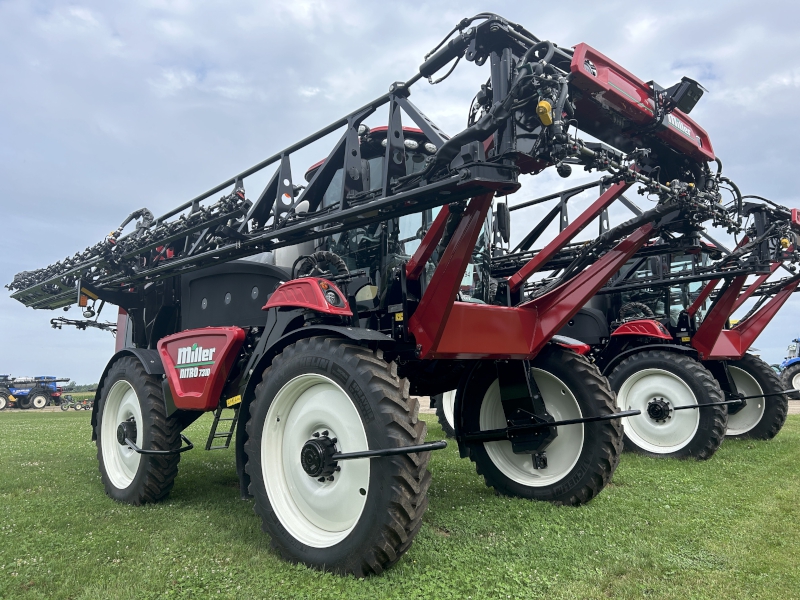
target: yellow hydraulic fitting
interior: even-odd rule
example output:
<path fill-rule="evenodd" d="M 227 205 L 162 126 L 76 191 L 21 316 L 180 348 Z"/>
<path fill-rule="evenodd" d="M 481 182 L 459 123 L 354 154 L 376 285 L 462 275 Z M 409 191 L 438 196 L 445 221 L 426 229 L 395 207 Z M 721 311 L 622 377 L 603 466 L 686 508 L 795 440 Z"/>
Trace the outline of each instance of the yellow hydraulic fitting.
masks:
<path fill-rule="evenodd" d="M 781 246 L 785 249 L 789 247 L 790 243 L 790 241 L 786 238 L 782 238 L 780 241 Z"/>
<path fill-rule="evenodd" d="M 538 117 L 544 126 L 552 125 L 553 121 L 552 112 L 552 107 L 550 103 L 546 100 L 540 100 L 537 105 L 536 112 Z"/>

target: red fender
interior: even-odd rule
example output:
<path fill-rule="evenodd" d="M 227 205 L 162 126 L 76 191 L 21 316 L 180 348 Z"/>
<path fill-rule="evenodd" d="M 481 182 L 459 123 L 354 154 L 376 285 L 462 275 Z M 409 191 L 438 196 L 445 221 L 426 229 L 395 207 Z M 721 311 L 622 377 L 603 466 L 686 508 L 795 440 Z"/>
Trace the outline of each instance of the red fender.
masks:
<path fill-rule="evenodd" d="M 644 336 L 657 338 L 671 341 L 673 338 L 664 325 L 657 321 L 649 319 L 642 319 L 627 322 L 618 327 L 610 336 L 615 337 L 626 335 Z"/>

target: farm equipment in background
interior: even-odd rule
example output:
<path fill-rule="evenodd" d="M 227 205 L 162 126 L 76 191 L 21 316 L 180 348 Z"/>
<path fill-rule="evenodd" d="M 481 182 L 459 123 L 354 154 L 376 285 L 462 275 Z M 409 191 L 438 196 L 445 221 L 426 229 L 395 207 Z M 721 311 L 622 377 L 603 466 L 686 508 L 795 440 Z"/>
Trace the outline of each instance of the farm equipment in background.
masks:
<path fill-rule="evenodd" d="M 91 410 L 94 404 L 94 400 L 89 398 L 80 399 L 76 399 L 71 395 L 65 394 L 60 404 L 61 411 L 67 411 L 71 408 L 77 411 L 82 410 Z"/>
<path fill-rule="evenodd" d="M 781 385 L 770 366 L 746 351 L 796 289 L 800 278 L 794 275 L 768 284 L 767 280 L 781 265 L 794 274 L 798 260 L 797 237 L 800 227 L 797 211 L 765 201 L 740 203 L 743 215 L 749 219 L 745 236 L 734 251 L 690 239 L 663 239 L 640 250 L 611 281 L 558 333 L 587 343 L 586 353 L 609 379 L 620 408 L 641 410 L 642 414 L 624 419 L 626 448 L 656 456 L 710 458 L 727 431 L 728 436 L 768 439 L 778 434 L 787 414 L 786 386 Z M 495 261 L 494 274 L 501 275 L 528 258 L 527 247 L 548 222 L 559 215 L 561 223 L 567 222 L 566 201 L 580 189 L 562 191 L 559 204 L 516 249 L 523 257 L 510 254 Z M 762 296 L 751 311 L 733 327 L 726 326 L 733 312 L 754 295 Z M 558 271 L 573 259 L 568 253 L 548 266 Z M 638 215 L 643 211 L 624 197 L 625 204 Z M 713 294 L 716 299 L 707 311 L 704 306 Z M 737 201 L 748 199 L 733 189 Z M 756 277 L 746 288 L 748 276 Z M 524 205 L 539 204 L 540 198 Z"/>
<path fill-rule="evenodd" d="M 52 402 L 59 403 L 62 393 L 62 387 L 58 386 L 58 383 L 71 381 L 69 378 L 58 378 L 51 376 L 23 377 L 12 377 L 8 375 L 0 375 L 0 411 L 8 407 L 26 409 L 41 409 Z"/>
<path fill-rule="evenodd" d="M 640 409 L 641 415 L 624 419 L 626 448 L 657 456 L 710 458 L 727 432 L 727 436 L 772 439 L 784 424 L 787 411 L 786 392 L 793 393 L 789 378 L 780 383 L 772 368 L 747 350 L 797 288 L 797 235 L 800 225 L 797 212 L 760 198 L 761 202 L 743 202 L 743 214 L 752 220 L 745 238 L 732 253 L 721 245 L 692 240 L 662 239 L 641 249 L 599 293 L 566 324 L 559 334 L 586 343 L 585 352 L 610 380 L 621 409 Z M 558 217 L 562 231 L 569 222 L 567 201 L 593 185 L 589 184 L 514 206 L 512 210 L 555 199 L 560 202 L 511 253 L 496 252 L 492 274 L 500 278 L 515 270 L 537 252 L 527 250 L 544 228 Z M 441 425 L 448 436 L 453 437 L 453 409 L 456 394 L 456 390 L 432 398 Z M 751 296 L 761 297 L 745 317 L 731 326 L 730 316 Z M 567 250 L 547 266 L 556 271 L 567 266 L 573 258 Z M 780 266 L 792 274 L 787 278 L 766 282 Z M 643 212 L 624 196 L 621 200 L 636 214 Z M 712 297 L 716 300 L 709 310 L 706 306 Z M 746 286 L 748 275 L 756 279 Z"/>
<path fill-rule="evenodd" d="M 729 181 L 709 166 L 716 159 L 706 132 L 687 116 L 703 90 L 688 77 L 668 89 L 643 82 L 584 43 L 570 50 L 536 38 L 523 27 L 488 13 L 464 20 L 428 55 L 414 78 L 391 85 L 388 93 L 156 219 L 147 208 L 133 212 L 107 239 L 47 268 L 18 274 L 9 286 L 15 299 L 34 308 L 56 309 L 76 303 L 87 313 L 103 301 L 119 306 L 117 350 L 101 377 L 91 420 L 107 495 L 135 505 L 165 498 L 174 483 L 180 454 L 194 447 L 181 432 L 204 412 L 215 412 L 214 432 L 224 407 L 235 407 L 237 472 L 243 497 L 251 496 L 276 549 L 286 558 L 318 568 L 361 576 L 382 571 L 400 560 L 420 528 L 427 501 L 429 452 L 445 447 L 443 442 L 425 443 L 426 427 L 410 394 L 433 395 L 466 383 L 454 406 L 455 435 L 462 456 L 471 458 L 489 486 L 506 495 L 576 505 L 592 499 L 611 480 L 622 446 L 620 419 L 639 412 L 617 410 L 607 381 L 570 340 L 553 337 L 642 246 L 661 236 L 695 239 L 705 223 L 739 231 L 743 206 L 722 206 L 719 186 Z M 604 172 L 599 199 L 535 256 L 493 285 L 488 267 L 487 217 L 495 198 L 517 192 L 519 174 L 536 174 L 551 166 L 567 177 L 575 165 Z M 408 100 L 413 84 L 462 59 L 490 68 L 490 78 L 474 98 L 466 129 L 450 138 Z M 569 245 L 576 235 L 634 185 L 657 200 L 653 209 L 603 233 L 591 244 Z M 292 183 L 291 155 L 341 128 L 343 133 L 324 161 L 310 169 L 306 186 Z M 525 296 L 526 282 L 565 250 L 573 256 L 565 269 Z M 255 201 L 246 198 L 245 180 L 270 165 L 278 167 Z M 371 128 L 364 122 L 379 108 L 388 107 L 388 125 Z M 498 202 L 498 222 L 507 242 L 509 212 Z M 580 129 L 602 141 L 590 142 L 577 137 Z M 418 130 L 403 127 L 404 114 Z M 205 201 L 226 190 L 216 203 Z"/>
<path fill-rule="evenodd" d="M 791 344 L 787 347 L 787 355 L 784 360 L 779 366 L 781 383 L 786 389 L 800 390 L 800 339 L 793 339 Z M 793 392 L 789 394 L 792 399 L 800 399 L 800 392 Z"/>

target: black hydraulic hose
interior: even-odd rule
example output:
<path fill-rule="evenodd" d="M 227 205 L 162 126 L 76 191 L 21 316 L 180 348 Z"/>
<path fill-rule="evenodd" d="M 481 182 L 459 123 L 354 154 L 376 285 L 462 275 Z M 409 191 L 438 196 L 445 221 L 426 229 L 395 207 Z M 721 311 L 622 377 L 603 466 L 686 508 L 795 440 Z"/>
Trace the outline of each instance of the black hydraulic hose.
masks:
<path fill-rule="evenodd" d="M 566 80 L 562 83 L 561 88 L 554 112 L 554 116 L 553 131 L 555 136 L 560 136 L 563 132 L 563 124 L 562 117 L 565 103 L 566 103 L 568 95 L 568 80 Z"/>
<path fill-rule="evenodd" d="M 739 188 L 733 181 L 726 177 L 721 177 L 720 180 L 730 185 L 733 190 L 737 200 L 738 223 L 741 225 L 742 216 L 743 208 L 743 199 L 742 194 Z"/>
<path fill-rule="evenodd" d="M 547 64 L 553 58 L 555 51 L 555 47 L 551 41 L 541 41 L 528 49 L 521 59 L 519 64 L 523 64 L 530 62 L 530 58 L 537 52 L 543 49 L 547 49 L 545 56 L 537 61 L 540 63 Z"/>

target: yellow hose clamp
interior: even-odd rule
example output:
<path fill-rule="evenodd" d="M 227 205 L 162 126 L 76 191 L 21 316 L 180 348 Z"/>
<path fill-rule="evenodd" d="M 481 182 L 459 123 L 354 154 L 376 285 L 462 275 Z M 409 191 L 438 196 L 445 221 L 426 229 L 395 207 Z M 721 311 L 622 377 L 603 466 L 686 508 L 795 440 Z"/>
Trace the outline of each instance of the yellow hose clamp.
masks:
<path fill-rule="evenodd" d="M 544 126 L 548 126 L 552 125 L 553 121 L 552 112 L 552 107 L 550 103 L 546 100 L 540 100 L 537 105 L 536 111 L 537 115 L 541 122 Z"/>

